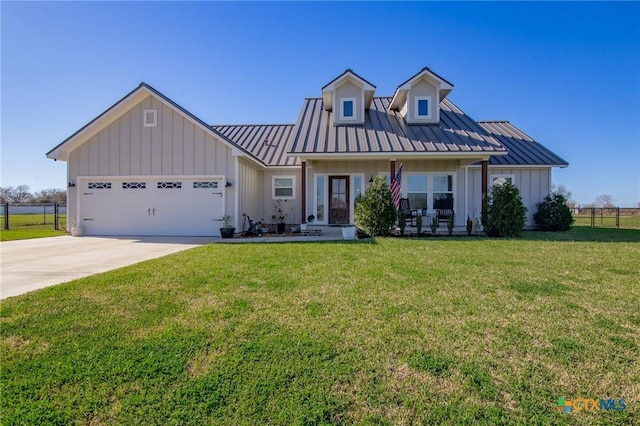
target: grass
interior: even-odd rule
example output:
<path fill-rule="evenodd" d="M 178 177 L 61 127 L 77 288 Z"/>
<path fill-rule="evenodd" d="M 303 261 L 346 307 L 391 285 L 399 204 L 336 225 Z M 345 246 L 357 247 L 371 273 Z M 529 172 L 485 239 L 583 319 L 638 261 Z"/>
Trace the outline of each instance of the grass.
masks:
<path fill-rule="evenodd" d="M 640 231 L 579 228 L 564 234 L 526 233 L 523 239 L 385 239 L 356 243 L 214 244 L 5 300 L 1 312 L 2 396 L 0 406 L 1 424 L 366 424 L 637 424 L 640 420 L 640 285 Z M 555 409 L 558 398 L 626 398 L 625 411 L 573 412 L 566 416 Z"/>
<path fill-rule="evenodd" d="M 619 220 L 620 224 L 620 228 L 631 229 L 640 229 L 640 215 L 621 215 Z M 603 227 L 616 228 L 616 220 L 615 215 L 603 216 L 597 214 L 595 218 L 595 223 L 596 227 Z M 573 223 L 577 226 L 591 226 L 591 217 L 588 215 L 574 215 L 575 222 Z"/>
<path fill-rule="evenodd" d="M 9 215 L 9 230 L 0 229 L 0 241 L 8 241 L 26 239 L 47 237 L 65 235 L 66 221 L 66 215 L 60 215 L 60 227 L 61 231 L 54 230 L 54 214 L 48 214 L 45 216 L 42 214 L 25 214 L 23 215 Z M 4 227 L 5 216 L 3 214 L 0 218 L 0 227 Z"/>

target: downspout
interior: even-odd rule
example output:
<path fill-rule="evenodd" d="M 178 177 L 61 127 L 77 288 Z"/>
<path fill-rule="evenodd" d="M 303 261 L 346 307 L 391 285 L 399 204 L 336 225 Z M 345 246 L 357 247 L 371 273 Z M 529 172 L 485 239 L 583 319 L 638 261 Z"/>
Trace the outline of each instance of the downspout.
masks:
<path fill-rule="evenodd" d="M 466 218 L 470 217 L 469 216 L 468 201 L 468 166 L 464 166 L 464 176 L 465 190 L 464 189 L 465 196 L 465 210 L 464 208 L 465 214 L 464 220 L 466 224 Z"/>
<path fill-rule="evenodd" d="M 239 230 L 239 190 L 240 186 L 239 181 L 239 157 L 235 155 L 234 185 L 235 185 L 234 193 L 235 197 L 234 202 L 234 212 L 235 210 L 234 216 L 235 220 L 234 221 L 234 227 Z"/>

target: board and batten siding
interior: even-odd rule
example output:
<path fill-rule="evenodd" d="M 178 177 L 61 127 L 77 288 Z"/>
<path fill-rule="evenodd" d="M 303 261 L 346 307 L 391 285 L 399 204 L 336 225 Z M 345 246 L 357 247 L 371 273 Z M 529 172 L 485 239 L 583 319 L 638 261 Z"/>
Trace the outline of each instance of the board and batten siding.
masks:
<path fill-rule="evenodd" d="M 262 192 L 262 214 L 261 218 L 264 218 L 266 223 L 273 223 L 272 217 L 277 201 L 273 199 L 273 176 L 294 176 L 295 180 L 295 186 L 294 191 L 295 195 L 295 199 L 280 202 L 287 216 L 284 223 L 291 224 L 300 224 L 303 220 L 301 213 L 302 188 L 301 185 L 301 168 L 283 168 L 281 169 L 271 168 L 264 171 L 260 188 Z M 307 189 L 307 199 L 310 193 Z"/>
<path fill-rule="evenodd" d="M 238 182 L 235 184 L 242 189 L 239 195 L 239 201 L 237 214 L 239 219 L 238 223 L 242 226 L 243 219 L 243 214 L 250 216 L 252 220 L 259 220 L 264 216 L 262 189 L 263 171 L 259 170 L 242 160 L 238 161 Z M 248 227 L 248 221 L 245 226 Z"/>
<path fill-rule="evenodd" d="M 537 211 L 536 204 L 542 201 L 551 191 L 551 168 L 496 168 L 488 167 L 489 191 L 491 186 L 490 175 L 514 175 L 515 181 L 515 185 L 519 188 L 523 203 L 527 210 L 526 228 L 530 228 L 535 226 L 533 219 L 533 214 Z M 469 208 L 468 212 L 471 217 L 480 217 L 482 208 L 481 205 L 481 169 L 477 167 L 470 167 L 468 172 L 469 196 Z"/>
<path fill-rule="evenodd" d="M 235 159 L 230 148 L 177 111 L 173 107 L 150 95 L 70 153 L 68 163 L 68 181 L 77 182 L 77 176 L 113 176 L 208 175 L 224 175 L 229 179 L 235 175 Z M 155 109 L 157 113 L 157 127 L 143 127 L 142 117 L 144 109 Z M 234 215 L 233 211 L 236 187 L 226 187 L 227 213 Z M 69 188 L 69 206 L 77 206 L 76 188 Z M 75 220 L 76 208 L 70 208 L 68 224 Z"/>

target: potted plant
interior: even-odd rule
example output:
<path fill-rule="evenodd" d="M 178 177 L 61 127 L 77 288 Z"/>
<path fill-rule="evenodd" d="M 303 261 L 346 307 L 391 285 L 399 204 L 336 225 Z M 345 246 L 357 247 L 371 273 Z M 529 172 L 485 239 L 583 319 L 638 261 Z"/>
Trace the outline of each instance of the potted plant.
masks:
<path fill-rule="evenodd" d="M 229 214 L 225 214 L 222 218 L 222 223 L 223 227 L 221 228 L 220 229 L 220 233 L 222 238 L 233 238 L 235 231 L 235 227 L 233 227 L 232 222 L 232 218 Z"/>
<path fill-rule="evenodd" d="M 277 233 L 281 234 L 285 233 L 286 226 L 285 221 L 287 215 L 284 211 L 282 207 L 282 200 L 278 199 L 274 207 L 274 212 L 272 216 L 272 220 L 277 224 Z"/>
<path fill-rule="evenodd" d="M 437 230 L 439 225 L 437 216 L 434 215 L 431 222 L 430 227 L 433 235 L 436 235 Z"/>
<path fill-rule="evenodd" d="M 83 229 L 82 227 L 78 227 L 75 221 L 73 221 L 72 224 L 71 231 L 71 235 L 75 237 L 84 235 L 83 234 Z"/>
<path fill-rule="evenodd" d="M 343 239 L 348 240 L 353 240 L 357 239 L 357 237 L 356 226 L 352 224 L 347 224 L 342 226 L 342 231 Z"/>
<path fill-rule="evenodd" d="M 307 221 L 301 224 L 300 229 L 302 231 L 306 231 L 307 229 L 308 224 L 313 223 L 314 219 L 315 221 L 315 216 L 312 214 L 307 217 Z"/>

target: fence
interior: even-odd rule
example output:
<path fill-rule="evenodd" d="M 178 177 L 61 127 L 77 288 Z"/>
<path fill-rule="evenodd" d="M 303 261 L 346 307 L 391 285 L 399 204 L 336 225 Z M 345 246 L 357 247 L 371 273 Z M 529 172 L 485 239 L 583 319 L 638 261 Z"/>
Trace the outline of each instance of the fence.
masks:
<path fill-rule="evenodd" d="M 626 228 L 627 229 L 640 229 L 640 208 L 612 207 L 587 207 L 583 208 L 573 208 L 572 211 L 575 221 L 574 225 L 587 225 L 593 227 Z"/>
<path fill-rule="evenodd" d="M 66 205 L 61 205 L 57 203 L 20 205 L 12 205 L 7 203 L 2 205 L 1 217 L 0 221 L 4 230 L 28 227 L 33 228 L 37 227 L 42 228 L 46 228 L 50 227 L 56 230 L 66 230 Z"/>

